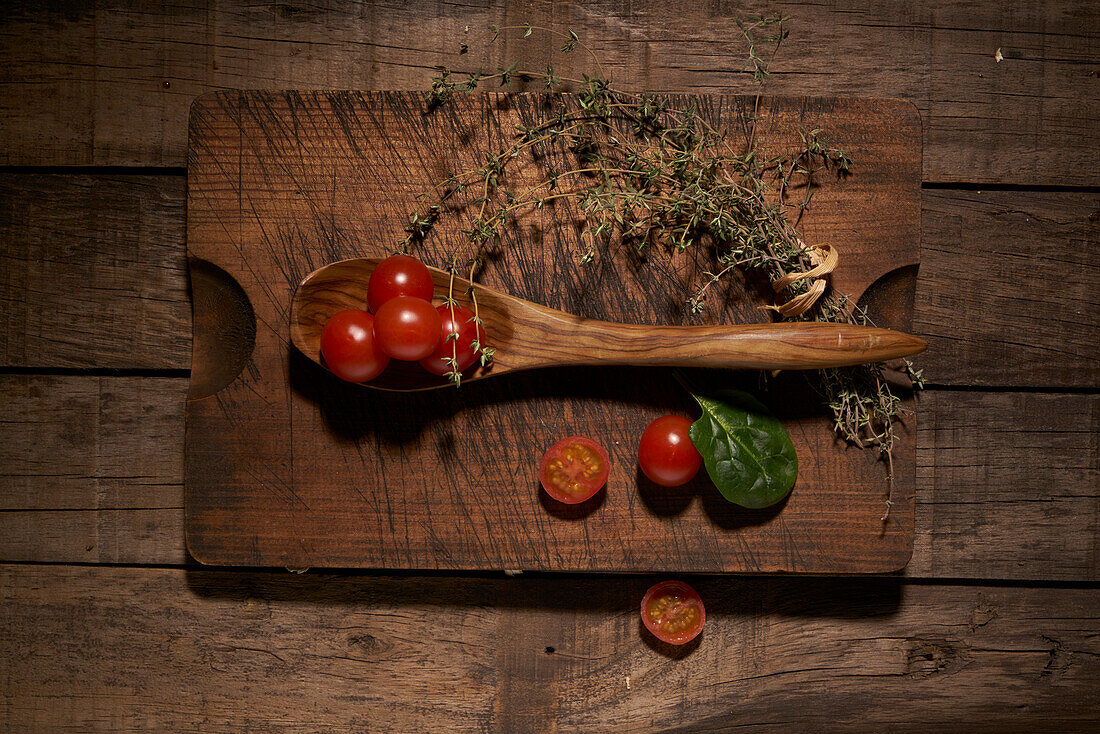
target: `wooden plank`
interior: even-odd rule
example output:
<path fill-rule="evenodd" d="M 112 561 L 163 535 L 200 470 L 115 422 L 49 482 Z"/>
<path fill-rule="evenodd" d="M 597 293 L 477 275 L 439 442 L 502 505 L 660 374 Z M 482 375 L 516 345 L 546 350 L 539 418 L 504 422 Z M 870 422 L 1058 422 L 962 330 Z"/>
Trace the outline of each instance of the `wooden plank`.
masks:
<path fill-rule="evenodd" d="M 905 573 L 910 578 L 951 578 L 1096 580 L 1100 549 L 1099 395 L 969 392 L 929 390 L 921 396 L 923 413 L 929 416 L 916 433 L 918 475 L 914 553 Z M 183 424 L 180 411 L 187 381 L 144 378 L 124 390 L 109 383 L 132 382 L 129 378 L 0 377 L 0 393 L 16 418 L 0 424 L 0 465 L 11 467 L 0 480 L 0 560 L 23 561 L 176 564 L 188 562 L 183 543 L 183 492 L 180 475 Z M 129 456 L 142 463 L 139 479 L 107 479 Z M 101 391 L 120 396 L 105 420 L 91 406 Z M 140 396 L 144 406 L 126 405 L 125 395 Z M 139 423 L 119 417 L 144 415 Z"/>
<path fill-rule="evenodd" d="M 3 566 L 0 587 L 5 632 L 0 638 L 0 658 L 11 662 L 0 680 L 0 724 L 7 730 L 110 730 L 235 732 L 259 726 L 284 731 L 448 731 L 453 732 L 823 730 L 920 732 L 948 721 L 955 730 L 1084 730 L 1100 719 L 1100 642 L 1096 635 L 1100 590 L 977 586 L 907 585 L 894 579 L 692 578 L 707 606 L 707 624 L 697 644 L 669 650 L 642 631 L 636 609 L 650 578 L 523 578 L 329 576 L 92 567 Z"/>
<path fill-rule="evenodd" d="M 0 428 L 0 557 L 14 561 L 134 563 L 181 563 L 186 560 L 182 527 L 182 471 L 183 411 L 188 381 L 181 378 L 79 377 L 0 375 L 0 402 L 5 410 Z"/>
<path fill-rule="evenodd" d="M 1069 0 L 991 4 L 979 0 L 947 1 L 926 7 L 929 13 L 927 113 L 925 117 L 925 181 L 1037 184 L 1100 185 L 1100 149 L 1093 142 L 1100 113 L 1100 85 L 1095 69 L 1100 47 L 1100 5 Z M 904 50 L 894 47 L 891 54 L 895 63 L 904 56 Z"/>
<path fill-rule="evenodd" d="M 537 4 L 506 0 L 481 8 L 458 2 L 273 5 L 189 0 L 165 10 L 158 5 L 68 5 L 45 8 L 31 0 L 8 3 L 0 30 L 0 164 L 184 165 L 187 109 L 193 98 L 207 91 L 233 88 L 424 89 L 437 65 L 492 69 L 517 59 L 540 70 L 551 60 L 568 76 L 592 71 L 586 56 L 550 55 L 561 41 L 536 34 L 525 42 L 508 36 L 484 52 L 487 25 L 533 24 L 578 31 L 623 88 L 668 92 L 747 93 L 753 86 L 743 67 L 748 47 L 739 41 L 734 23 L 737 13 L 722 5 L 684 5 L 673 13 L 660 1 Z M 791 38 L 774 63 L 770 94 L 902 97 L 917 104 L 925 120 L 924 180 L 1094 185 L 1100 182 L 1100 153 L 1092 142 L 1100 107 L 1094 71 L 1100 20 L 1096 5 L 1065 0 L 1029 0 L 1008 6 L 941 0 L 931 4 L 875 3 L 837 9 L 827 4 L 780 3 L 771 8 L 790 16 Z M 464 40 L 472 51 L 463 57 L 457 51 Z"/>
<path fill-rule="evenodd" d="M 922 394 L 922 420 L 918 430 L 918 499 L 914 555 L 905 573 L 912 576 L 1053 579 L 1097 579 L 1100 556 L 1100 399 L 1099 395 L 932 391 Z"/>
<path fill-rule="evenodd" d="M 1065 192 L 924 190 L 922 260 L 916 289 L 913 330 L 928 340 L 929 349 L 917 359 L 928 380 L 937 384 L 1100 388 L 1100 226 L 1100 194 Z"/>
<path fill-rule="evenodd" d="M 147 176 L 0 174 L 0 333 L 0 366 L 60 367 L 187 368 L 190 362 L 190 310 L 183 243 L 185 226 L 184 179 L 177 177 Z"/>
<path fill-rule="evenodd" d="M 6 407 L 0 427 L 0 479 L 6 488 L 0 500 L 0 509 L 64 511 L 73 509 L 180 508 L 178 488 L 182 481 L 183 412 L 188 382 L 186 378 L 92 377 L 5 375 L 0 376 L 0 402 Z"/>
<path fill-rule="evenodd" d="M 56 563 L 158 564 L 184 565 L 190 562 L 184 540 L 184 511 L 182 506 L 165 508 L 130 508 L 72 509 L 48 511 L 32 510 L 0 510 L 0 559 L 15 562 Z M 182 502 L 182 485 L 176 485 L 177 501 Z"/>

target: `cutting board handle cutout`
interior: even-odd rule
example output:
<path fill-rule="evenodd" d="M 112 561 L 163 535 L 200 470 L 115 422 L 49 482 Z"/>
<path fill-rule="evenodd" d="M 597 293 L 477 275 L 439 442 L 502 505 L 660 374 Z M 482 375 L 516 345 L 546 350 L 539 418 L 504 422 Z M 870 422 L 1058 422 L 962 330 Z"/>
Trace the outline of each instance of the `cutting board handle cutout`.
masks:
<path fill-rule="evenodd" d="M 233 382 L 252 358 L 256 334 L 256 317 L 249 298 L 236 280 L 229 273 L 207 260 L 189 256 L 188 261 L 193 309 L 193 331 L 192 360 L 189 401 L 212 396 Z"/>
<path fill-rule="evenodd" d="M 919 268 L 918 263 L 899 267 L 884 273 L 866 288 L 857 303 L 858 307 L 864 308 L 871 320 L 876 326 L 906 332 L 911 331 L 917 279 Z"/>

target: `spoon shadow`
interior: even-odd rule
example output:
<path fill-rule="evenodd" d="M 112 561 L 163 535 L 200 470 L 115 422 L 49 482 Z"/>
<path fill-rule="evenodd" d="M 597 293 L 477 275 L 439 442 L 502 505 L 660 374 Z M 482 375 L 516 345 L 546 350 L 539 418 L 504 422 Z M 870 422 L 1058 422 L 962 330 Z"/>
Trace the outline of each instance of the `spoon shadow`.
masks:
<path fill-rule="evenodd" d="M 327 428 L 339 439 L 357 442 L 371 435 L 385 444 L 412 444 L 437 423 L 451 420 L 460 412 L 521 405 L 529 411 L 544 412 L 558 422 L 565 406 L 600 402 L 610 412 L 622 411 L 643 421 L 662 413 L 698 414 L 694 402 L 676 380 L 671 369 L 658 367 L 553 367 L 535 371 L 509 373 L 492 380 L 477 381 L 434 391 L 405 393 L 365 390 L 359 385 L 344 382 L 292 347 L 289 356 L 289 380 L 292 390 L 316 406 Z M 754 392 L 783 420 L 796 421 L 819 414 L 816 397 L 803 376 L 788 372 L 768 381 L 766 390 L 761 392 L 758 374 L 723 370 L 681 369 L 690 384 L 705 390 L 716 386 L 733 387 Z"/>

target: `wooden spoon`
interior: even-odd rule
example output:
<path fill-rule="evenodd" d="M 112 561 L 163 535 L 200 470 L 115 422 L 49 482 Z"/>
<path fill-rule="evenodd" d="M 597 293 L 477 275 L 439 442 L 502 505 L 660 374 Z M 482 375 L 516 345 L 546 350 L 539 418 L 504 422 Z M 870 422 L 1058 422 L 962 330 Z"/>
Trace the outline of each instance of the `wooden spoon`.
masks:
<path fill-rule="evenodd" d="M 663 326 L 623 324 L 583 318 L 474 284 L 480 314 L 488 334 L 487 345 L 497 350 L 490 367 L 471 369 L 463 377 L 464 382 L 537 367 L 575 365 L 650 365 L 782 370 L 836 367 L 888 360 L 920 353 L 927 347 L 923 340 L 901 332 L 863 326 L 806 322 L 703 326 Z M 366 309 L 369 276 L 381 258 L 360 258 L 331 263 L 309 274 L 298 287 L 291 302 L 290 340 L 306 356 L 323 366 L 319 347 L 321 331 L 328 318 L 346 308 Z M 422 369 L 418 364 L 392 361 L 384 374 L 364 386 L 385 390 L 413 391 L 445 387 L 451 383 Z M 469 281 L 455 277 L 453 288 L 454 297 L 469 307 Z M 439 296 L 448 293 L 449 273 L 429 267 Z"/>

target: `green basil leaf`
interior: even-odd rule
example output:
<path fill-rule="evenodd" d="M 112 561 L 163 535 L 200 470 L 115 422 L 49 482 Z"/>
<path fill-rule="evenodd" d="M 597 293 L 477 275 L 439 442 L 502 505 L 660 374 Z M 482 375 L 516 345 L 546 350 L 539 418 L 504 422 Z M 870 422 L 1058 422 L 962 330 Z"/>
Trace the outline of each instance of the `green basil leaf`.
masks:
<path fill-rule="evenodd" d="M 779 502 L 791 491 L 797 476 L 798 464 L 794 446 L 785 428 L 769 409 L 750 394 L 732 389 L 725 389 L 706 395 L 693 395 L 702 410 L 702 416 L 689 428 L 689 435 L 701 455 L 710 478 L 725 498 L 731 502 L 749 508 L 764 508 Z"/>

